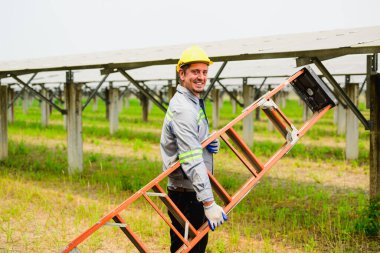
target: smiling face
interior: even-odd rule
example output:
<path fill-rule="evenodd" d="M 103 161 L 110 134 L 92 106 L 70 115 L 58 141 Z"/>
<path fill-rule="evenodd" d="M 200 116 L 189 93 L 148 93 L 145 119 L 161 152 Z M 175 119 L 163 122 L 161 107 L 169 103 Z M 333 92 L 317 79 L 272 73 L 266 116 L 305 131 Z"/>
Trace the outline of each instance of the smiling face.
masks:
<path fill-rule="evenodd" d="M 199 98 L 205 87 L 207 80 L 208 69 L 208 65 L 204 63 L 192 63 L 188 68 L 182 69 L 182 67 L 179 71 L 179 75 L 183 86 L 186 88 L 196 96 Z"/>

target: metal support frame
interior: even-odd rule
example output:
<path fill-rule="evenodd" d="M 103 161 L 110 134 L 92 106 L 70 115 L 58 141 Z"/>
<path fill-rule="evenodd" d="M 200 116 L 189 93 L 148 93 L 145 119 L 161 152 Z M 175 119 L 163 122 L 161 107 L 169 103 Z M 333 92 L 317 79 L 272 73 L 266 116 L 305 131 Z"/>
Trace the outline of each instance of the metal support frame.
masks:
<path fill-rule="evenodd" d="M 244 107 L 243 103 L 242 103 L 235 97 L 233 93 L 228 90 L 220 81 L 221 80 L 217 80 L 218 84 L 223 88 L 232 99 L 236 101 L 236 103 L 238 103 L 240 107 Z"/>
<path fill-rule="evenodd" d="M 367 78 L 366 76 L 360 88 L 358 95 L 359 98 L 363 90 L 365 85 L 367 82 Z"/>
<path fill-rule="evenodd" d="M 140 81 L 140 83 L 142 83 L 143 88 L 144 88 L 150 92 L 150 93 L 154 95 L 158 98 L 159 98 L 160 102 L 163 104 L 168 105 L 169 103 L 163 100 L 159 95 L 160 94 L 155 93 L 157 92 L 152 89 L 148 87 L 149 86 L 145 84 L 145 81 Z"/>
<path fill-rule="evenodd" d="M 14 102 L 21 96 L 23 91 L 25 90 L 25 86 L 23 86 L 21 90 L 19 92 L 8 105 L 8 108 L 11 107 Z M 29 85 L 34 78 L 38 73 L 34 73 L 30 79 L 28 80 L 26 84 Z"/>
<path fill-rule="evenodd" d="M 13 74 L 10 74 L 11 77 L 21 84 L 35 95 L 41 99 L 42 99 L 51 105 L 60 112 L 62 113 L 60 114 L 66 114 L 67 111 L 64 109 L 63 109 L 56 105 L 47 98 L 32 88 L 26 83 L 24 82 L 17 76 Z"/>
<path fill-rule="evenodd" d="M 97 86 L 90 95 L 85 103 L 82 107 L 82 112 L 85 109 L 90 102 L 93 97 L 96 96 L 97 92 L 101 86 L 105 81 L 108 78 L 109 74 L 108 72 L 99 83 Z"/>
<path fill-rule="evenodd" d="M 64 102 L 61 97 L 57 96 L 54 92 L 51 93 L 52 97 L 52 98 L 56 98 L 59 102 L 63 104 Z"/>
<path fill-rule="evenodd" d="M 150 89 L 145 90 L 142 86 L 129 75 L 124 69 L 120 68 L 118 68 L 118 71 L 126 78 L 138 89 L 146 96 L 154 102 L 162 111 L 166 113 L 167 109 L 167 108 L 160 103 L 157 99 L 152 96 L 149 92 Z"/>
<path fill-rule="evenodd" d="M 219 69 L 216 75 L 215 76 L 212 80 L 209 86 L 204 94 L 203 99 L 206 100 L 209 93 L 213 87 L 215 83 L 219 78 L 219 77 L 227 63 L 228 63 L 228 61 L 224 61 L 222 65 Z"/>
<path fill-rule="evenodd" d="M 267 79 L 267 77 L 265 77 L 260 86 L 258 86 L 260 87 L 256 89 L 257 91 L 257 93 L 255 95 L 255 100 L 259 98 L 261 95 L 261 90 L 265 83 Z"/>
<path fill-rule="evenodd" d="M 125 94 L 126 96 L 126 93 L 130 90 L 128 88 L 130 84 L 129 84 L 123 88 L 125 88 L 125 90 L 124 90 L 120 93 L 119 98 L 120 100 Z"/>
<path fill-rule="evenodd" d="M 327 79 L 330 83 L 336 90 L 346 103 L 348 107 L 349 107 L 362 123 L 364 126 L 366 130 L 370 130 L 370 126 L 368 121 L 353 103 L 351 100 L 339 85 L 332 75 L 329 72 L 318 58 L 312 58 L 312 61 Z"/>

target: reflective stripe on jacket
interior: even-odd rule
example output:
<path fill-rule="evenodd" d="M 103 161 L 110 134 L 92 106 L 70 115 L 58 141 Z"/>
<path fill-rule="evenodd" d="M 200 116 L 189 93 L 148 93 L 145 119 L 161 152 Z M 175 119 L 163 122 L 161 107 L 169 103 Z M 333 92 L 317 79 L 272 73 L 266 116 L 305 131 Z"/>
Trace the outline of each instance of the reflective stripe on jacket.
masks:
<path fill-rule="evenodd" d="M 168 186 L 176 188 L 180 187 L 188 189 L 192 189 L 196 192 L 198 201 L 209 201 L 213 200 L 213 195 L 210 182 L 207 173 L 207 168 L 212 174 L 213 170 L 213 158 L 211 153 L 206 149 L 201 149 L 201 142 L 208 137 L 208 124 L 207 119 L 200 105 L 200 100 L 188 90 L 180 85 L 177 85 L 177 91 L 171 100 L 164 120 L 161 137 L 160 145 L 163 162 L 163 170 L 167 169 L 179 159 L 181 167 L 169 175 Z"/>

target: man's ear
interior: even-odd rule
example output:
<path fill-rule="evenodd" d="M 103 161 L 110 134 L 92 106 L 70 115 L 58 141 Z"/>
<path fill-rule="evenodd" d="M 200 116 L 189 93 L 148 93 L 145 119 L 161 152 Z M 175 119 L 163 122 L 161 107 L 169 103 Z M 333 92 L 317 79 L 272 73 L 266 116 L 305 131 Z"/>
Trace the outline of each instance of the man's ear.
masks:
<path fill-rule="evenodd" d="M 185 79 L 185 71 L 184 73 L 183 69 L 179 69 L 179 76 L 182 81 Z"/>

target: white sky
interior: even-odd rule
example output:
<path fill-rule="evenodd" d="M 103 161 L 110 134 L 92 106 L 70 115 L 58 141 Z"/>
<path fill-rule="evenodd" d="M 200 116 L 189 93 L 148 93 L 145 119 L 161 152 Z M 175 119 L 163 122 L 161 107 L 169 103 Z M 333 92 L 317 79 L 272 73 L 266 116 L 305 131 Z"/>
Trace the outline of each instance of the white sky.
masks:
<path fill-rule="evenodd" d="M 312 1 L 302 0 L 245 0 L 195 0 L 189 1 L 167 0 L 19 0 L 0 0 L 1 5 L 0 24 L 1 33 L 0 40 L 0 61 L 103 51 L 188 43 L 193 43 L 219 40 L 313 31 L 380 25 L 380 0 L 316 0 Z"/>

